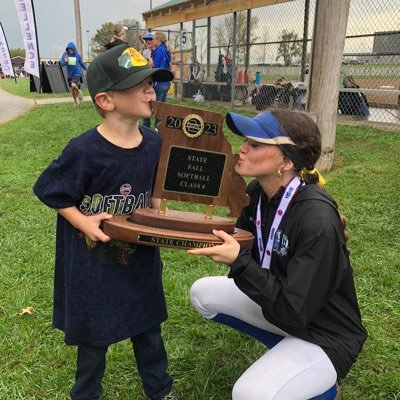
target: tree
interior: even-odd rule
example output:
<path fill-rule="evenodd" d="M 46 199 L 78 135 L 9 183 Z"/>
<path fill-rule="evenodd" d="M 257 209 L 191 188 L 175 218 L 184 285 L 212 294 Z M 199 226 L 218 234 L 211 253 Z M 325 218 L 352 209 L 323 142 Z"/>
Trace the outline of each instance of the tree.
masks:
<path fill-rule="evenodd" d="M 292 65 L 293 59 L 301 57 L 302 51 L 302 44 L 300 40 L 299 42 L 298 34 L 292 31 L 283 30 L 280 39 L 280 44 L 278 48 L 278 54 L 275 61 L 277 61 L 282 57 L 284 64 L 284 66 L 288 66 Z"/>
<path fill-rule="evenodd" d="M 221 48 L 225 48 L 226 52 L 231 50 L 233 34 L 233 16 L 227 15 L 222 18 L 221 23 L 214 28 L 213 37 L 214 35 L 214 43 L 219 43 Z M 237 51 L 236 56 L 236 63 L 239 64 L 244 63 L 246 51 L 247 29 L 247 11 L 242 11 L 237 13 L 236 40 Z M 250 45 L 259 39 L 252 34 L 257 31 L 258 17 L 252 15 L 250 23 L 251 28 L 250 37 Z"/>
<path fill-rule="evenodd" d="M 11 58 L 18 56 L 23 57 L 24 59 L 25 55 L 25 50 L 20 48 L 13 48 L 15 49 L 10 49 L 10 54 Z"/>
<path fill-rule="evenodd" d="M 140 24 L 137 20 L 125 18 L 120 23 L 127 27 L 128 27 L 127 36 L 127 41 L 131 46 L 135 47 L 138 51 L 142 50 L 143 43 L 142 40 L 142 36 L 140 32 Z"/>
<path fill-rule="evenodd" d="M 196 30 L 196 38 L 197 46 L 196 51 L 197 61 L 199 61 L 201 65 L 202 64 L 206 62 L 207 50 L 207 31 L 205 28 L 201 28 Z"/>
<path fill-rule="evenodd" d="M 106 43 L 109 43 L 112 37 L 112 33 L 114 24 L 111 22 L 106 22 L 97 30 L 95 34 L 92 38 L 90 42 L 91 52 L 94 55 L 104 52 Z"/>
<path fill-rule="evenodd" d="M 105 45 L 112 40 L 114 23 L 110 22 L 106 22 L 97 30 L 95 34 L 92 38 L 90 42 L 91 50 L 91 54 L 95 56 L 105 50 Z M 124 19 L 124 20 L 116 22 L 122 24 L 128 28 L 127 37 L 127 41 L 131 46 L 138 47 L 139 52 L 141 49 L 141 43 L 142 43 L 139 31 L 140 26 L 137 20 L 133 19 Z"/>

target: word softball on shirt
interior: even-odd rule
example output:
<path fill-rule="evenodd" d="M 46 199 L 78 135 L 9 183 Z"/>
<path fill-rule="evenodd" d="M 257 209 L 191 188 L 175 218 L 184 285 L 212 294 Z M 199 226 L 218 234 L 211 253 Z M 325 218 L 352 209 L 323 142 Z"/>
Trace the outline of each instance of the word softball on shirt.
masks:
<path fill-rule="evenodd" d="M 146 191 L 135 195 L 131 193 L 131 189 L 129 184 L 123 184 L 120 188 L 120 193 L 107 195 L 98 193 L 91 195 L 85 195 L 83 198 L 79 207 L 80 211 L 85 215 L 97 215 L 103 212 L 106 212 L 113 215 L 130 215 L 135 210 L 141 208 L 147 208 L 151 206 L 151 191 Z"/>

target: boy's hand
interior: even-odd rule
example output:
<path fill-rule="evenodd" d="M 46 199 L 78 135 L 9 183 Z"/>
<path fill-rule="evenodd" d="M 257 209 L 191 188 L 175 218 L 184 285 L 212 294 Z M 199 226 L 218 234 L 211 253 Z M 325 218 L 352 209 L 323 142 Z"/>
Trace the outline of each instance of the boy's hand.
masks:
<path fill-rule="evenodd" d="M 85 221 L 83 225 L 80 230 L 93 241 L 109 242 L 112 239 L 104 233 L 100 227 L 103 220 L 108 220 L 112 218 L 112 215 L 105 212 L 98 215 L 87 216 Z"/>
<path fill-rule="evenodd" d="M 72 225 L 83 233 L 93 241 L 109 242 L 111 238 L 103 233 L 100 227 L 103 220 L 107 220 L 112 218 L 112 215 L 105 212 L 98 215 L 87 216 L 83 214 L 74 206 L 62 209 L 58 209 L 57 212 L 71 223 Z"/>
<path fill-rule="evenodd" d="M 66 55 L 65 54 L 63 58 L 64 60 L 64 61 L 68 63 L 69 59 L 70 58 Z"/>
<path fill-rule="evenodd" d="M 239 254 L 240 250 L 240 245 L 232 236 L 221 230 L 213 230 L 213 234 L 224 240 L 223 244 L 207 248 L 199 248 L 187 250 L 187 254 L 198 255 L 202 255 L 206 256 L 210 258 L 217 263 L 221 263 L 231 265 L 235 261 Z"/>

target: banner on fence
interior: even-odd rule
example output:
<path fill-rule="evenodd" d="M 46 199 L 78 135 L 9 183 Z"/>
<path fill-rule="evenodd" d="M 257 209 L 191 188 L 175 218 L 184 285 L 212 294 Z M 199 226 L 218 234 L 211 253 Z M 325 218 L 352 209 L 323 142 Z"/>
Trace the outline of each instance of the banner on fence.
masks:
<path fill-rule="evenodd" d="M 25 51 L 25 63 L 24 68 L 26 72 L 38 77 L 40 77 L 39 68 L 39 55 L 36 31 L 36 26 L 33 5 L 33 0 L 15 0 L 17 10 L 17 14 L 19 19 L 22 33 Z"/>
<path fill-rule="evenodd" d="M 6 75 L 14 77 L 15 75 L 7 42 L 3 28 L 1 22 L 0 25 L 0 65 L 3 73 Z"/>

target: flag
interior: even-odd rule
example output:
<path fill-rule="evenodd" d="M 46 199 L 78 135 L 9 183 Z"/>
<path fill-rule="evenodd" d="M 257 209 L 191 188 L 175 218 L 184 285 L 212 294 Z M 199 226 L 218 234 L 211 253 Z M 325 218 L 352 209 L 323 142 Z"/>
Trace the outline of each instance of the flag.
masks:
<path fill-rule="evenodd" d="M 11 59 L 7 42 L 1 23 L 0 24 L 0 62 L 1 68 L 4 74 L 7 75 L 15 77 L 14 70 Z"/>
<path fill-rule="evenodd" d="M 36 28 L 34 12 L 32 0 L 15 0 L 17 10 L 17 14 L 19 19 L 22 33 L 25 51 L 25 61 L 24 68 L 27 73 L 40 77 L 39 68 L 39 55 L 36 31 Z"/>

